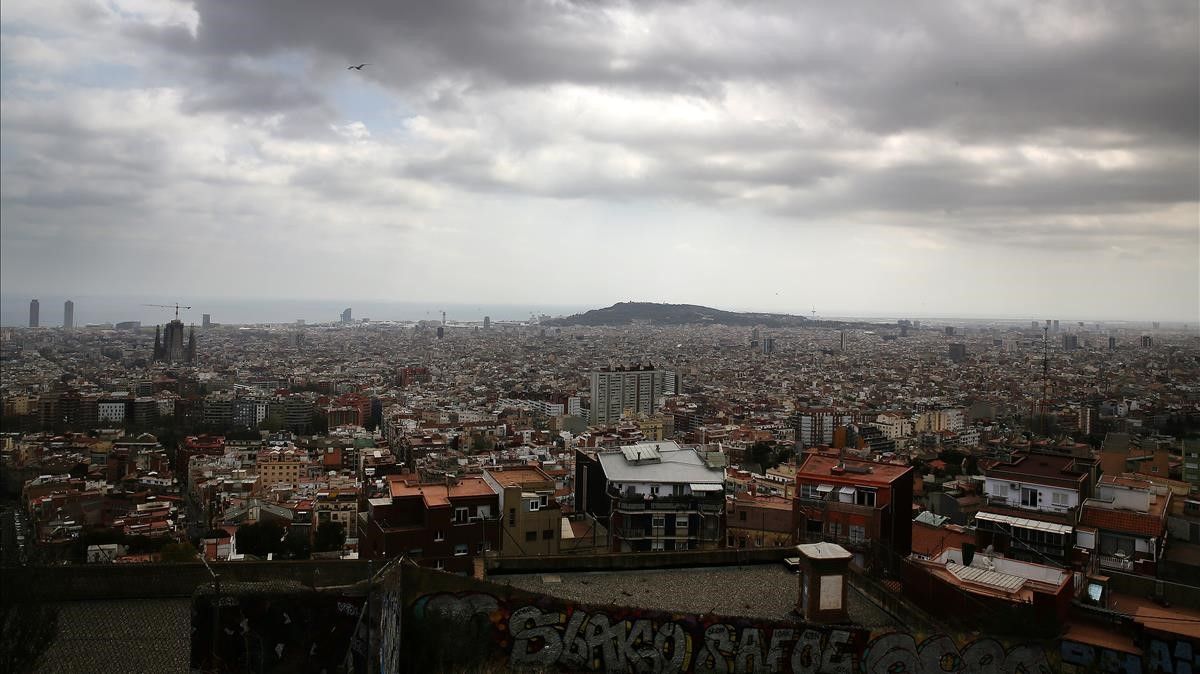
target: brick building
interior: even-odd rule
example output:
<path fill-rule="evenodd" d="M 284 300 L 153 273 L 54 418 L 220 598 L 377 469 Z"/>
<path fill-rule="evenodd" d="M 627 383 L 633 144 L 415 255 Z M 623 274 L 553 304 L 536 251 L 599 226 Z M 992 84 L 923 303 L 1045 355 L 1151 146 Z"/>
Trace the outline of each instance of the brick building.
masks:
<path fill-rule="evenodd" d="M 835 455 L 811 453 L 806 456 L 796 473 L 797 496 L 794 500 L 795 527 L 800 537 L 808 541 L 827 540 L 837 542 L 854 552 L 859 561 L 875 546 L 891 551 L 893 561 L 908 556 L 911 551 L 911 536 L 913 469 L 909 466 L 844 459 Z"/>

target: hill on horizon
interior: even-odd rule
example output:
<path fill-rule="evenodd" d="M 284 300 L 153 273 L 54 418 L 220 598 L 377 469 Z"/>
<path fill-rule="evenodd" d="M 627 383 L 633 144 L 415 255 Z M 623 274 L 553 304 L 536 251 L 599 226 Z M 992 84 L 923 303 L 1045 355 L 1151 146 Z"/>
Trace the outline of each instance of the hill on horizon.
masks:
<path fill-rule="evenodd" d="M 599 326 L 612 326 L 627 325 L 634 322 L 647 322 L 657 325 L 675 325 L 698 324 L 740 326 L 792 327 L 810 325 L 809 320 L 802 316 L 783 314 L 743 312 L 731 312 L 698 305 L 643 302 L 619 302 L 609 307 L 591 310 L 580 314 L 545 321 L 543 325 L 560 326 L 576 325 Z"/>

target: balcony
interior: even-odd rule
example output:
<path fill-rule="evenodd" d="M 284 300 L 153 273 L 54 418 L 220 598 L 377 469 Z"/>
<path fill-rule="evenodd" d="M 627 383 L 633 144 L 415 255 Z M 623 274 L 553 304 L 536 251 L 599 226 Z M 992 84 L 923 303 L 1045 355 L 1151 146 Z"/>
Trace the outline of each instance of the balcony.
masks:
<path fill-rule="evenodd" d="M 653 512 L 679 512 L 714 514 L 720 514 L 724 507 L 724 493 L 719 494 L 719 498 L 699 499 L 692 496 L 662 496 L 651 498 L 644 498 L 640 496 L 632 497 L 609 491 L 609 495 L 614 499 L 613 506 L 615 510 L 628 513 Z"/>
<path fill-rule="evenodd" d="M 825 512 L 833 512 L 857 514 L 867 516 L 872 516 L 876 513 L 882 512 L 882 508 L 842 502 L 835 500 L 831 500 L 801 497 L 796 499 L 801 508 L 813 509 Z"/>
<path fill-rule="evenodd" d="M 1099 555 L 1099 563 L 1102 568 L 1111 569 L 1129 572 L 1133 570 L 1134 564 L 1133 559 L 1123 556 Z"/>
<path fill-rule="evenodd" d="M 1010 500 L 1004 497 L 988 496 L 983 500 L 986 506 L 994 508 L 1005 508 L 1013 512 L 1027 512 L 1032 519 L 1034 515 L 1041 515 L 1048 516 L 1055 521 L 1061 518 L 1064 522 L 1068 521 L 1073 522 L 1078 521 L 1077 508 L 1045 504 L 1034 506 L 1023 504 L 1018 500 Z"/>

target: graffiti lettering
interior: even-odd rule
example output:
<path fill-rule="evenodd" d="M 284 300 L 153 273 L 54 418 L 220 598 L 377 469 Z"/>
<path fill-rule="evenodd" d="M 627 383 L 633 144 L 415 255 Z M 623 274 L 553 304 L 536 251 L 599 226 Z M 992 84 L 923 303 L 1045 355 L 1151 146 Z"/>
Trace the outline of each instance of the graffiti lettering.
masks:
<path fill-rule="evenodd" d="M 1169 641 L 1151 637 L 1145 644 L 1144 659 L 1133 653 L 1067 640 L 1061 641 L 1060 654 L 1063 663 L 1107 674 L 1141 674 L 1146 671 L 1156 674 L 1191 674 L 1200 672 L 1200 652 L 1191 641 L 1184 639 Z"/>
<path fill-rule="evenodd" d="M 534 606 L 524 606 L 513 611 L 507 624 L 513 640 L 509 660 L 511 667 L 542 669 L 559 666 L 565 669 L 616 672 L 630 671 L 659 674 L 685 672 L 693 659 L 692 640 L 685 626 L 676 622 L 655 623 L 647 618 L 613 621 L 602 612 L 589 613 L 576 609 L 568 617 L 560 613 L 544 611 Z M 694 671 L 700 674 L 759 674 L 780 671 L 790 664 L 797 671 L 849 674 L 851 658 L 840 652 L 841 645 L 850 643 L 850 634 L 842 629 L 824 633 L 816 629 L 806 629 L 797 639 L 795 629 L 782 627 L 772 629 L 750 626 L 737 629 L 727 624 L 712 624 L 705 629 L 703 641 L 694 657 Z"/>
<path fill-rule="evenodd" d="M 996 639 L 984 638 L 976 640 L 960 650 L 953 639 L 945 635 L 930 636 L 918 645 L 912 635 L 904 633 L 890 633 L 875 639 L 869 646 L 864 659 L 864 670 L 870 674 L 897 674 L 901 672 L 912 674 L 943 672 L 1026 672 L 1030 674 L 1051 674 L 1052 669 L 1040 646 L 1020 645 L 1007 650 Z"/>

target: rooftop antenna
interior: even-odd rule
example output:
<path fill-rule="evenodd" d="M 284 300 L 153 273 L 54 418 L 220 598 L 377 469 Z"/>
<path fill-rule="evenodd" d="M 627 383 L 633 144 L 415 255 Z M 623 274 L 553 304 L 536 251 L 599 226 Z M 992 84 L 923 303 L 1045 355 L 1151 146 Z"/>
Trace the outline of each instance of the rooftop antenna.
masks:
<path fill-rule="evenodd" d="M 155 304 L 143 304 L 143 306 L 147 306 L 152 307 L 174 309 L 175 313 L 175 319 L 178 320 L 179 316 L 179 312 L 180 308 L 189 310 L 193 307 L 189 306 L 185 306 L 177 303 L 169 305 Z"/>

